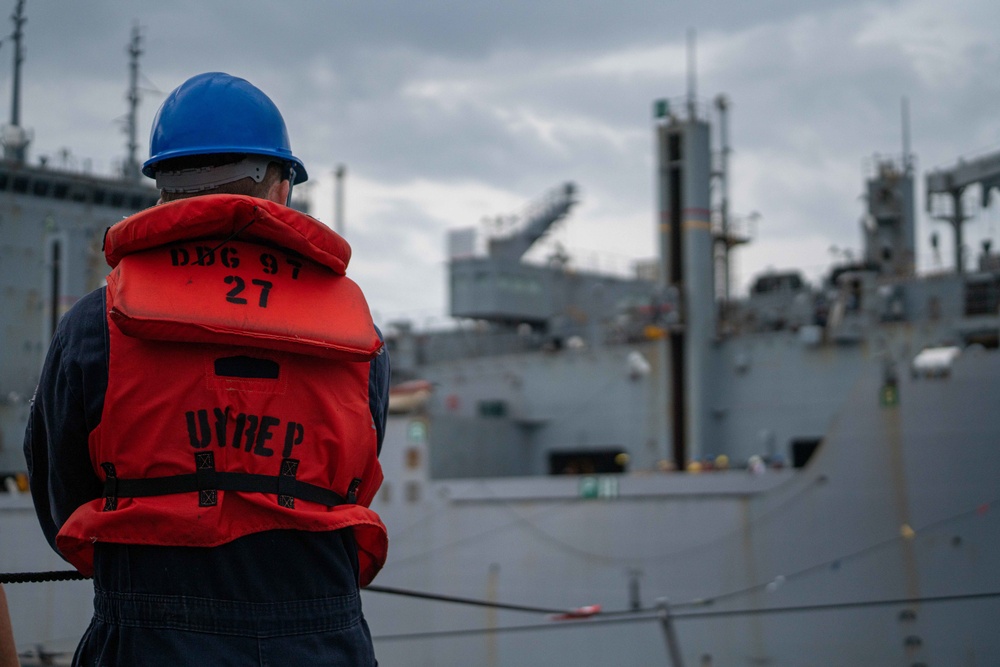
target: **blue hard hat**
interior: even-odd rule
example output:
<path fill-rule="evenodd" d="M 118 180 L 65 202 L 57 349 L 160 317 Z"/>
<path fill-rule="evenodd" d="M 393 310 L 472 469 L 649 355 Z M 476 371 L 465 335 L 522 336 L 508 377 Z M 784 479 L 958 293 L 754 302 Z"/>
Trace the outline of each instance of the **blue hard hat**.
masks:
<path fill-rule="evenodd" d="M 155 164 L 165 160 L 187 156 L 232 153 L 269 156 L 281 163 L 290 163 L 295 169 L 292 185 L 307 181 L 307 174 L 303 163 L 292 154 L 286 126 L 276 105 L 260 90 L 244 79 L 218 72 L 210 72 L 191 77 L 168 95 L 156 114 L 150 135 L 150 157 L 143 165 L 142 174 L 155 179 Z"/>

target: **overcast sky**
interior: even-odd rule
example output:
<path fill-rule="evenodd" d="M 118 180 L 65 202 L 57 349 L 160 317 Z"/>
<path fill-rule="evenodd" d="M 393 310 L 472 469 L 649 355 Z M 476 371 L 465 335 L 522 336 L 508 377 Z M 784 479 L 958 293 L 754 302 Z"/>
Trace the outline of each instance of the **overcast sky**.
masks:
<path fill-rule="evenodd" d="M 27 0 L 22 124 L 35 132 L 29 156 L 67 164 L 109 174 L 125 156 L 127 45 L 133 25 L 141 25 L 143 95 L 139 115 L 140 160 L 147 156 L 149 126 L 164 95 L 194 73 L 218 70 L 245 77 L 268 93 L 284 113 L 294 150 L 309 169 L 314 216 L 333 223 L 333 167 L 346 164 L 346 235 L 355 250 L 349 273 L 364 287 L 379 323 L 406 317 L 423 326 L 445 314 L 445 246 L 447 229 L 481 225 L 484 217 L 517 213 L 527 202 L 566 180 L 578 183 L 582 203 L 550 236 L 574 254 L 580 267 L 626 269 L 632 260 L 653 257 L 655 211 L 652 106 L 656 98 L 686 95 L 686 34 L 697 33 L 697 95 L 707 104 L 721 92 L 731 100 L 731 208 L 736 215 L 759 213 L 753 244 L 738 251 L 734 276 L 741 287 L 760 269 L 799 267 L 816 279 L 833 257 L 831 247 L 859 249 L 863 180 L 875 154 L 898 156 L 902 152 L 901 99 L 909 99 L 912 145 L 918 165 L 919 265 L 928 271 L 937 265 L 927 239 L 936 228 L 941 237 L 941 266 L 951 265 L 951 231 L 923 213 L 923 173 L 1000 147 L 1000 11 L 995 0 L 832 1 L 802 0 L 677 2 L 669 0 L 400 1 L 320 0 L 278 3 L 255 0 L 147 2 L 112 0 L 46 3 Z M 1000 212 L 975 210 L 965 234 L 974 251 L 983 237 L 996 235 Z M 0 45 L 0 102 L 9 105 L 11 42 Z"/>

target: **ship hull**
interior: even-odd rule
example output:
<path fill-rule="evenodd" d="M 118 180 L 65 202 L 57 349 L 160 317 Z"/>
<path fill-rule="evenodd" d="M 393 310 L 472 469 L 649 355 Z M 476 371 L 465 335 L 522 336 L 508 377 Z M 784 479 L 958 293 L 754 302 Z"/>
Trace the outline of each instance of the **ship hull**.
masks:
<path fill-rule="evenodd" d="M 422 475 L 418 452 L 434 444 L 434 418 L 393 416 L 383 453 L 388 479 L 397 481 L 389 497 L 374 501 L 390 531 L 390 559 L 375 584 L 497 602 L 563 610 L 599 603 L 605 612 L 635 612 L 560 622 L 535 614 L 367 593 L 364 605 L 382 665 L 671 664 L 658 604 L 667 599 L 683 664 L 750 665 L 983 665 L 1000 655 L 1000 636 L 995 631 L 1000 599 L 983 594 L 1000 593 L 1000 507 L 996 507 L 1000 430 L 994 408 L 1000 404 L 1000 353 L 974 349 L 958 359 L 946 377 L 928 378 L 905 373 L 896 379 L 894 400 L 885 400 L 885 372 L 879 364 L 863 364 L 814 457 L 800 469 L 715 471 L 696 474 L 648 472 L 594 477 L 577 476 L 432 480 Z"/>

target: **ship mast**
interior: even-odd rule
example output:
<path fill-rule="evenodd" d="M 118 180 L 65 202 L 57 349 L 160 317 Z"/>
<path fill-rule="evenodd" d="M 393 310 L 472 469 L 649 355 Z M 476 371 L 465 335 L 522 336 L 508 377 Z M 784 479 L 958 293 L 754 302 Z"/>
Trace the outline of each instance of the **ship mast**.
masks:
<path fill-rule="evenodd" d="M 913 169 L 913 159 L 911 154 L 910 141 L 910 127 L 909 104 L 908 99 L 904 96 L 901 101 L 901 117 L 902 137 L 903 159 L 903 167 L 905 175 L 912 175 Z"/>
<path fill-rule="evenodd" d="M 719 94 L 714 101 L 719 114 L 720 142 L 720 167 L 718 172 L 720 193 L 719 213 L 721 228 L 717 240 L 717 244 L 721 249 L 722 258 L 721 263 L 722 274 L 721 279 L 723 286 L 722 293 L 723 305 L 728 305 L 731 297 L 730 251 L 735 242 L 730 234 L 729 195 L 729 159 L 731 151 L 729 144 L 728 131 L 728 114 L 729 102 L 725 95 Z"/>
<path fill-rule="evenodd" d="M 137 135 L 137 115 L 140 98 L 138 85 L 139 69 L 139 57 L 142 53 L 141 46 L 141 34 L 139 24 L 133 26 L 131 41 L 126 49 L 130 57 L 130 66 L 129 89 L 127 97 L 129 104 L 129 110 L 126 129 L 128 137 L 126 160 L 122 167 L 122 174 L 126 180 L 138 181 L 141 173 L 137 155 L 138 148 Z"/>
<path fill-rule="evenodd" d="M 5 159 L 21 163 L 25 161 L 27 147 L 30 141 L 29 135 L 20 125 L 20 85 L 21 65 L 24 59 L 24 55 L 22 46 L 23 26 L 27 20 L 24 16 L 24 0 L 18 0 L 14 13 L 11 17 L 14 24 L 13 39 L 14 43 L 13 76 L 10 123 L 3 128 L 2 141 Z"/>
<path fill-rule="evenodd" d="M 683 325 L 670 330 L 665 340 L 667 415 L 670 438 L 669 450 L 664 453 L 678 469 L 684 470 L 689 462 L 699 460 L 707 441 L 708 388 L 703 379 L 707 377 L 708 345 L 717 335 L 713 252 L 715 243 L 711 222 L 711 183 L 712 173 L 709 123 L 698 117 L 693 30 L 688 33 L 689 48 L 687 110 L 687 118 L 670 113 L 668 102 L 662 101 L 656 105 L 657 196 L 659 212 L 658 236 L 660 265 L 659 285 L 665 297 L 668 291 L 676 292 L 682 308 Z"/>
<path fill-rule="evenodd" d="M 697 115 L 697 94 L 696 87 L 697 83 L 696 42 L 696 32 L 693 28 L 689 28 L 686 41 L 687 51 L 687 110 L 689 119 L 694 119 Z"/>

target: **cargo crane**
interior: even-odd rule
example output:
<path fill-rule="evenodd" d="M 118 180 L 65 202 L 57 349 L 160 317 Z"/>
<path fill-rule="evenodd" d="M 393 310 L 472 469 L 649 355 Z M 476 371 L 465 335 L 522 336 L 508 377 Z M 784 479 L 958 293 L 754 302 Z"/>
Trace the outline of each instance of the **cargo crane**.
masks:
<path fill-rule="evenodd" d="M 565 217 L 577 202 L 575 183 L 568 182 L 551 191 L 530 206 L 524 216 L 525 221 L 519 230 L 507 236 L 489 239 L 489 254 L 491 258 L 499 260 L 518 261 L 548 230 L 554 224 Z"/>
<path fill-rule="evenodd" d="M 990 193 L 993 188 L 1000 188 L 1000 152 L 995 152 L 969 161 L 961 160 L 951 168 L 932 171 L 926 175 L 926 209 L 931 213 L 935 195 L 945 195 L 951 197 L 952 203 L 950 214 L 934 216 L 939 220 L 950 223 L 954 231 L 954 248 L 956 273 L 964 273 L 962 224 L 970 218 L 964 212 L 962 197 L 966 188 L 972 185 L 979 185 L 981 190 L 982 207 L 988 206 Z"/>

